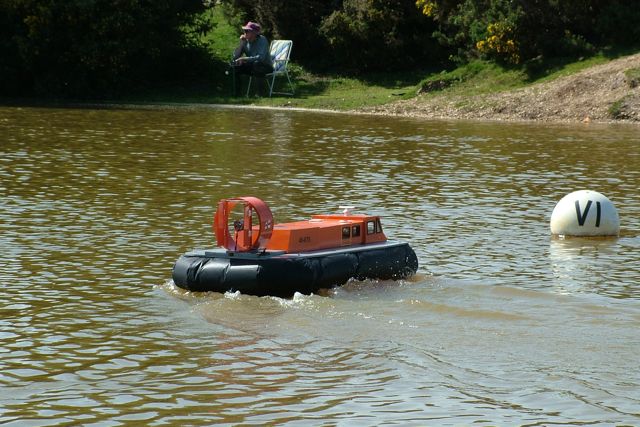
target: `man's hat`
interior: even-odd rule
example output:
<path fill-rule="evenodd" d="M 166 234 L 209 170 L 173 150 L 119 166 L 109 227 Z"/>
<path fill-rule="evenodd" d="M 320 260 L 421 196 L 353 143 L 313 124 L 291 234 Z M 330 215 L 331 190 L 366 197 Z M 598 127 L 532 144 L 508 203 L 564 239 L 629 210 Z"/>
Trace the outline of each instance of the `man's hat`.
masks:
<path fill-rule="evenodd" d="M 241 28 L 244 30 L 252 31 L 256 33 L 260 33 L 261 29 L 260 25 L 257 23 L 249 21 Z"/>

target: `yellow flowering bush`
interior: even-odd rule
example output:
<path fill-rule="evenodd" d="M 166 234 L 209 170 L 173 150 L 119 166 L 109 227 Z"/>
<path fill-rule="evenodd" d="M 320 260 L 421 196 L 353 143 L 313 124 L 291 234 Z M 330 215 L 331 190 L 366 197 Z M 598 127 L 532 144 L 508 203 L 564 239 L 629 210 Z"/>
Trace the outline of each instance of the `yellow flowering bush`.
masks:
<path fill-rule="evenodd" d="M 520 57 L 518 44 L 513 38 L 513 28 L 506 23 L 500 21 L 496 23 L 490 23 L 487 27 L 487 35 L 485 39 L 477 42 L 476 45 L 477 50 L 482 54 L 514 64 L 520 63 Z"/>
<path fill-rule="evenodd" d="M 435 17 L 435 16 L 437 12 L 437 4 L 435 1 L 423 0 L 417 0 L 416 3 L 416 7 L 420 10 L 421 10 L 424 15 L 431 17 Z"/>

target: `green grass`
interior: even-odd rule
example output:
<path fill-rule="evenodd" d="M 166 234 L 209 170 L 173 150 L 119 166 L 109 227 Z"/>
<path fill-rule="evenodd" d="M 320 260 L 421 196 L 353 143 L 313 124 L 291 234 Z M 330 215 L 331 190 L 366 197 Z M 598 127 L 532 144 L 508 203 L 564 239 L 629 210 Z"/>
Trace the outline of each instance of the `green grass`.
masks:
<path fill-rule="evenodd" d="M 630 88 L 634 88 L 638 86 L 640 86 L 640 68 L 632 68 L 627 70 L 626 70 L 624 74 L 625 74 L 626 81 L 628 85 Z"/>
<path fill-rule="evenodd" d="M 459 67 L 451 71 L 443 71 L 439 73 L 428 76 L 419 83 L 419 87 L 425 92 L 443 92 L 458 95 L 463 94 L 470 95 L 474 95 L 493 92 L 510 89 L 522 86 L 525 84 L 527 78 L 526 73 L 522 70 L 504 68 L 492 62 L 477 60 Z"/>
<path fill-rule="evenodd" d="M 281 96 L 275 95 L 271 98 L 255 96 L 255 82 L 250 97 L 241 96 L 231 97 L 231 78 L 220 71 L 218 76 L 213 76 L 210 83 L 187 86 L 171 86 L 143 92 L 119 101 L 145 104 L 170 103 L 194 103 L 251 105 L 266 106 L 280 106 L 305 108 L 347 110 L 364 106 L 379 105 L 395 100 L 414 96 L 416 89 L 416 84 L 422 76 L 422 72 L 413 72 L 413 80 L 408 80 L 407 73 L 387 74 L 384 79 L 368 76 L 368 80 L 336 75 L 325 75 L 321 76 L 305 71 L 302 67 L 292 64 L 290 71 L 295 90 L 295 96 Z M 276 81 L 276 90 L 289 90 L 285 78 L 278 77 Z M 247 80 L 243 77 L 242 90 L 246 90 Z M 262 83 L 262 94 L 266 94 L 266 86 Z M 389 81 L 389 77 L 395 77 L 395 81 Z"/>
<path fill-rule="evenodd" d="M 422 76 L 421 72 L 403 73 L 373 74 L 360 78 L 337 75 L 326 75 L 320 76 L 306 71 L 302 68 L 294 64 L 290 69 L 296 90 L 296 96 L 268 99 L 254 99 L 254 103 L 261 105 L 283 105 L 295 107 L 345 110 L 366 106 L 380 105 L 395 100 L 413 96 L 416 90 L 416 84 Z"/>
<path fill-rule="evenodd" d="M 625 100 L 624 98 L 614 102 L 608 109 L 608 113 L 611 118 L 616 119 L 624 118 L 623 116 L 623 112 Z"/>
<path fill-rule="evenodd" d="M 529 82 L 543 82 L 550 81 L 565 76 L 571 75 L 593 66 L 605 63 L 613 59 L 608 57 L 601 52 L 589 58 L 560 58 L 547 61 L 541 69 L 531 72 Z"/>

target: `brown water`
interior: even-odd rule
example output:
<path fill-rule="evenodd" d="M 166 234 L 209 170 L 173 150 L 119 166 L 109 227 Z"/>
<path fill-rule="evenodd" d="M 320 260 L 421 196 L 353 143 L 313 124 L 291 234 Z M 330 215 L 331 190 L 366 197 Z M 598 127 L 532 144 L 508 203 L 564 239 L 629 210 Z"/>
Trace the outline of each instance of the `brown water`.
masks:
<path fill-rule="evenodd" d="M 117 110 L 0 108 L 0 425 L 267 425 L 585 425 L 640 424 L 640 127 L 597 125 L 543 125 L 432 121 L 280 111 L 196 108 Z M 212 246 L 211 219 L 218 198 L 252 194 L 269 202 L 277 221 L 290 221 L 350 203 L 369 213 L 384 215 L 385 232 L 392 238 L 411 241 L 421 264 L 417 277 L 403 282 L 354 282 L 320 296 L 297 296 L 289 300 L 229 294 L 190 294 L 174 287 L 170 280 L 173 261 L 190 248 Z M 548 223 L 555 203 L 567 193 L 587 188 L 606 194 L 618 208 L 622 231 L 618 239 L 551 240 Z"/>

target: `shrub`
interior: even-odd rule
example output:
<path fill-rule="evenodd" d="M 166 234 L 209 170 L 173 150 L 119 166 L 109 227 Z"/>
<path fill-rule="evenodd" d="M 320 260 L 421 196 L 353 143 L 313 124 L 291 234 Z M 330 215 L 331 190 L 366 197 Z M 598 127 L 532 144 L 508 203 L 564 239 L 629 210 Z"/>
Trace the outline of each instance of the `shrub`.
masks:
<path fill-rule="evenodd" d="M 511 64 L 529 61 L 534 58 L 544 58 L 592 54 L 599 43 L 609 42 L 618 43 L 637 43 L 640 38 L 640 10 L 631 3 L 620 0 L 605 1 L 597 0 L 416 0 L 416 6 L 421 12 L 437 20 L 438 28 L 434 35 L 440 43 L 455 52 L 451 58 L 458 62 L 465 62 L 477 56 L 481 56 Z"/>
<path fill-rule="evenodd" d="M 412 0 L 398 2 L 362 0 L 345 0 L 341 9 L 335 11 L 323 20 L 320 31 L 321 36 L 326 40 L 333 57 L 346 67 L 355 70 L 383 70 L 408 68 L 431 61 L 438 51 L 436 44 L 429 39 L 434 28 L 433 21 L 420 14 Z"/>
<path fill-rule="evenodd" d="M 517 64 L 521 61 L 518 44 L 514 39 L 513 28 L 508 24 L 504 22 L 490 23 L 487 28 L 487 37 L 477 42 L 476 47 L 479 52 L 489 57 L 506 63 Z"/>

